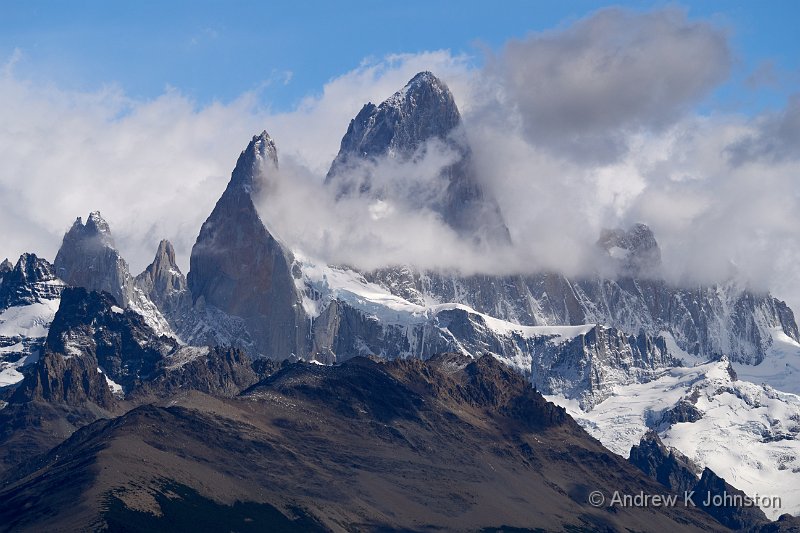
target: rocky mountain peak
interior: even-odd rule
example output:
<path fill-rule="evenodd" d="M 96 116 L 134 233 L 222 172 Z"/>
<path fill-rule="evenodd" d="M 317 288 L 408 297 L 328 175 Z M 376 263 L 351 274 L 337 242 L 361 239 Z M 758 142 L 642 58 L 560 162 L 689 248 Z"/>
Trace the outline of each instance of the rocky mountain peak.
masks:
<path fill-rule="evenodd" d="M 0 275 L 1 275 L 13 269 L 14 265 L 10 262 L 8 258 L 7 258 L 1 263 L 0 264 Z"/>
<path fill-rule="evenodd" d="M 99 211 L 91 212 L 87 220 L 86 229 L 98 234 L 105 234 L 110 236 L 110 228 L 108 224 L 102 216 Z"/>
<path fill-rule="evenodd" d="M 401 157 L 410 155 L 425 142 L 433 138 L 445 139 L 461 122 L 461 117 L 452 95 L 446 84 L 429 72 L 421 72 L 409 81 L 405 87 L 377 106 L 368 102 L 351 122 L 341 144 L 340 150 L 325 181 L 331 181 L 336 173 L 346 167 L 351 158 L 374 158 L 388 154 Z"/>
<path fill-rule="evenodd" d="M 640 276 L 646 276 L 656 274 L 661 265 L 661 254 L 659 246 L 652 231 L 646 224 L 636 223 L 628 231 L 620 228 L 612 229 L 603 229 L 597 244 L 620 266 L 620 272 L 625 275 Z"/>
<path fill-rule="evenodd" d="M 265 173 L 278 167 L 277 149 L 273 140 L 265 130 L 258 135 L 253 136 L 247 147 L 239 156 L 228 187 L 242 187 L 247 193 L 258 192 L 264 186 L 263 179 Z"/>
<path fill-rule="evenodd" d="M 153 261 L 143 272 L 136 277 L 135 284 L 141 290 L 164 312 L 170 299 L 174 295 L 184 292 L 187 287 L 186 280 L 176 262 L 174 247 L 168 240 L 162 240 L 159 244 Z"/>
<path fill-rule="evenodd" d="M 105 291 L 112 295 L 120 306 L 127 307 L 131 299 L 132 281 L 127 264 L 114 247 L 109 225 L 101 216 L 98 211 L 90 213 L 85 225 L 79 216 L 64 237 L 54 263 L 57 275 L 71 286 L 82 287 L 92 290 Z"/>
<path fill-rule="evenodd" d="M 230 324 L 243 325 L 256 346 L 244 346 L 258 354 L 284 359 L 297 352 L 299 339 L 305 339 L 306 321 L 303 317 L 301 298 L 291 272 L 292 254 L 268 232 L 256 209 L 251 195 L 263 186 L 264 165 L 278 168 L 277 154 L 274 143 L 267 132 L 253 138 L 240 157 L 229 184 L 201 229 L 191 253 L 188 286 L 191 293 L 191 303 L 198 311 L 211 317 L 208 335 L 215 339 L 229 338 L 243 344 L 243 333 L 238 329 L 235 334 L 222 332 Z M 187 332 L 186 337 L 208 343 L 209 337 L 197 339 L 192 332 Z"/>
<path fill-rule="evenodd" d="M 35 254 L 29 253 L 23 253 L 18 260 L 16 264 L 11 271 L 19 276 L 20 281 L 33 283 L 45 281 L 50 281 L 55 279 L 53 267 L 48 261 L 38 258 Z"/>
<path fill-rule="evenodd" d="M 109 224 L 105 221 L 98 210 L 90 213 L 84 225 L 82 217 L 78 217 L 73 224 L 64 237 L 64 242 L 82 241 L 87 242 L 93 238 L 98 245 L 114 247 L 114 243 Z"/>
<path fill-rule="evenodd" d="M 13 306 L 30 304 L 43 299 L 54 299 L 59 297 L 63 284 L 56 277 L 54 267 L 47 261 L 38 257 L 34 254 L 24 253 L 13 267 L 4 273 L 0 287 L 0 310 Z"/>
<path fill-rule="evenodd" d="M 509 233 L 496 202 L 486 194 L 474 171 L 470 149 L 463 131 L 461 117 L 452 94 L 446 84 L 428 71 L 416 75 L 401 89 L 377 106 L 371 103 L 366 104 L 351 122 L 341 142 L 340 150 L 327 174 L 325 183 L 333 187 L 337 197 L 353 195 L 395 202 L 417 209 L 428 209 L 440 215 L 444 222 L 462 235 L 478 243 L 504 244 L 510 241 Z M 428 142 L 439 140 L 443 149 L 452 161 L 428 176 L 432 169 L 416 163 L 429 152 Z M 382 183 L 375 168 L 384 158 L 389 158 L 403 164 L 406 180 L 393 179 L 390 183 Z"/>
<path fill-rule="evenodd" d="M 177 265 L 175 259 L 175 254 L 173 246 L 169 240 L 162 239 L 159 243 L 154 261 L 154 264 L 158 264 L 160 266 L 164 266 L 173 267 L 177 270 Z"/>

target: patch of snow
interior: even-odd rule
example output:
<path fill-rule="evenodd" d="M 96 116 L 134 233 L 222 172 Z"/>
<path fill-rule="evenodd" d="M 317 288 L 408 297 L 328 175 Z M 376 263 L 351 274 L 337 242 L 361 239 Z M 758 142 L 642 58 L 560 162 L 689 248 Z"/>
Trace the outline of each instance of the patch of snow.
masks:
<path fill-rule="evenodd" d="M 9 337 L 22 337 L 29 338 L 46 337 L 49 326 L 60 304 L 60 299 L 46 300 L 25 306 L 11 307 L 0 313 L 0 336 Z"/>
<path fill-rule="evenodd" d="M 734 368 L 737 374 L 741 379 L 757 383 L 764 383 L 780 390 L 800 395 L 800 344 L 789 336 L 779 327 L 770 328 L 772 343 L 763 361 L 759 364 L 754 366 L 735 363 Z"/>
<path fill-rule="evenodd" d="M 630 250 L 616 246 L 613 246 L 608 251 L 609 255 L 613 258 L 622 260 L 627 258 L 631 254 Z"/>
<path fill-rule="evenodd" d="M 38 349 L 43 343 L 47 335 L 51 323 L 60 304 L 60 299 L 42 299 L 41 301 L 28 305 L 11 307 L 0 312 L 0 388 L 16 384 L 22 381 L 24 377 L 21 371 L 22 367 L 34 363 L 38 360 Z"/>
<path fill-rule="evenodd" d="M 0 388 L 5 387 L 19 383 L 24 379 L 24 375 L 18 371 L 19 366 L 0 361 Z"/>
<path fill-rule="evenodd" d="M 557 396 L 547 396 L 549 400 L 562 406 L 591 434 L 613 451 L 627 457 L 632 446 L 637 443 L 649 428 L 656 429 L 665 445 L 675 448 L 702 467 L 709 467 L 731 484 L 751 495 L 776 495 L 782 498 L 782 509 L 763 509 L 773 519 L 785 512 L 800 514 L 800 397 L 746 381 L 732 379 L 728 371 L 728 362 L 724 360 L 701 364 L 688 368 L 675 367 L 664 371 L 659 378 L 647 383 L 615 387 L 613 395 L 585 413 L 576 401 Z M 691 402 L 703 414 L 700 420 L 669 425 L 663 422 L 661 416 L 680 401 Z"/>
<path fill-rule="evenodd" d="M 106 381 L 107 385 L 114 396 L 120 397 L 124 396 L 124 391 L 122 386 L 115 382 L 99 367 L 97 367 L 97 371 L 104 376 Z"/>
<path fill-rule="evenodd" d="M 199 347 L 195 346 L 184 346 L 171 355 L 167 356 L 166 360 L 168 364 L 164 367 L 168 370 L 175 370 L 180 368 L 192 361 L 201 357 L 207 357 L 210 352 L 210 348 L 206 346 Z"/>

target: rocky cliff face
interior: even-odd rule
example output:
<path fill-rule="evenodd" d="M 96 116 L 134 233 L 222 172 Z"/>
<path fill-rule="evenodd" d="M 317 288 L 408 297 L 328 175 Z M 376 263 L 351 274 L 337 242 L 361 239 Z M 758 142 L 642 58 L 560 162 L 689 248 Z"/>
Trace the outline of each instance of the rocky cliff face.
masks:
<path fill-rule="evenodd" d="M 182 334 L 188 340 L 245 347 L 254 354 L 283 359 L 294 355 L 306 344 L 307 324 L 291 269 L 293 258 L 291 253 L 267 231 L 254 206 L 252 195 L 262 190 L 267 175 L 277 169 L 277 156 L 274 143 L 267 133 L 255 137 L 240 156 L 226 190 L 203 225 L 192 251 L 188 283 L 196 319 L 188 320 Z"/>
<path fill-rule="evenodd" d="M 596 277 L 570 279 L 555 273 L 498 277 L 481 275 L 461 277 L 434 272 L 421 273 L 410 270 L 387 269 L 367 274 L 367 278 L 395 294 L 414 302 L 436 301 L 461 303 L 495 317 L 525 325 L 546 325 L 598 323 L 618 329 L 628 335 L 637 335 L 642 332 L 655 337 L 667 331 L 682 350 L 705 358 L 725 354 L 733 361 L 752 365 L 760 363 L 772 344 L 772 331 L 778 329 L 793 339 L 800 340 L 800 334 L 792 312 L 786 304 L 769 295 L 751 292 L 731 282 L 711 286 L 679 287 L 651 276 L 660 267 L 660 251 L 651 230 L 642 224 L 638 224 L 628 231 L 604 232 L 599 243 L 621 274 L 616 278 Z M 635 277 L 630 274 L 645 272 L 647 277 Z"/>
<path fill-rule="evenodd" d="M 79 217 L 65 235 L 54 264 L 58 276 L 71 286 L 105 292 L 111 295 L 120 307 L 132 309 L 144 317 L 152 327 L 161 333 L 172 335 L 172 331 L 167 321 L 156 305 L 137 287 L 126 262 L 116 249 L 109 225 L 98 212 L 92 212 L 85 225 Z"/>
<path fill-rule="evenodd" d="M 172 338 L 158 335 L 137 312 L 120 308 L 109 294 L 78 288 L 66 288 L 62 294 L 61 304 L 50 328 L 43 350 L 43 354 L 30 377 L 17 392 L 16 401 L 40 400 L 75 405 L 93 403 L 108 410 L 114 407 L 113 395 L 120 397 L 140 383 L 153 378 L 163 357 L 177 349 L 178 345 Z"/>
<path fill-rule="evenodd" d="M 122 308 L 128 307 L 133 297 L 132 279 L 126 262 L 120 256 L 115 247 L 109 225 L 97 211 L 91 213 L 85 224 L 79 216 L 64 237 L 54 263 L 58 276 L 69 285 L 109 293 Z"/>
<path fill-rule="evenodd" d="M 191 306 L 191 300 L 186 279 L 177 264 L 174 249 L 171 243 L 163 239 L 159 244 L 153 261 L 144 271 L 135 278 L 134 282 L 136 289 L 155 305 L 161 314 L 166 320 L 173 332 L 181 331 L 186 326 L 184 322 L 187 317 L 187 311 Z"/>
<path fill-rule="evenodd" d="M 160 308 L 164 307 L 177 295 L 187 290 L 187 283 L 176 262 L 174 248 L 168 240 L 162 240 L 159 244 L 154 260 L 145 270 L 135 278 L 135 284 Z"/>
<path fill-rule="evenodd" d="M 571 338 L 541 336 L 537 338 L 531 348 L 532 360 L 531 380 L 538 390 L 547 395 L 556 394 L 578 400 L 582 409 L 589 410 L 596 404 L 611 396 L 615 386 L 650 381 L 662 369 L 681 364 L 670 352 L 663 337 L 652 337 L 643 332 L 636 335 L 628 335 L 616 329 L 596 325 L 587 331 Z"/>
<path fill-rule="evenodd" d="M 497 246 L 508 242 L 509 235 L 498 206 L 486 193 L 475 174 L 471 159 L 471 153 L 462 128 L 461 117 L 449 88 L 431 72 L 421 72 L 411 79 L 405 87 L 377 106 L 371 103 L 366 104 L 350 124 L 341 144 L 340 150 L 326 177 L 326 183 L 335 188 L 338 196 L 356 195 L 400 203 L 419 209 L 428 208 L 441 216 L 443 221 L 464 237 L 479 243 Z M 384 159 L 403 164 L 403 171 L 412 182 L 412 175 L 423 172 L 416 164 L 430 150 L 446 151 L 455 160 L 442 168 L 434 179 L 421 186 L 409 186 L 393 183 L 375 183 L 374 166 Z"/>

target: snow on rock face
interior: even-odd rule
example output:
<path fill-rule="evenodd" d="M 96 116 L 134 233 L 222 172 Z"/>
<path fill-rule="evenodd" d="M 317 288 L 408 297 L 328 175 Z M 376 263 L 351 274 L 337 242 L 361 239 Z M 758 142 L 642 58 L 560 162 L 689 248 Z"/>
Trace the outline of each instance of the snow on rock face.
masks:
<path fill-rule="evenodd" d="M 758 365 L 770 352 L 776 327 L 794 341 L 800 341 L 800 334 L 791 309 L 784 303 L 767 294 L 752 293 L 733 282 L 716 285 L 690 288 L 678 287 L 661 280 L 628 278 L 610 279 L 599 277 L 571 279 L 555 273 L 509 276 L 462 276 L 432 272 L 417 272 L 407 269 L 386 269 L 366 274 L 368 279 L 393 293 L 416 302 L 456 302 L 501 319 L 527 325 L 544 325 L 597 323 L 623 331 L 626 335 L 637 335 L 643 331 L 653 338 L 668 331 L 682 350 L 706 358 L 725 354 L 734 362 L 752 365 Z"/>
<path fill-rule="evenodd" d="M 649 429 L 654 429 L 665 444 L 675 448 L 701 467 L 708 467 L 734 486 L 751 495 L 776 495 L 782 497 L 783 509 L 763 509 L 773 519 L 785 512 L 797 514 L 800 508 L 800 396 L 777 391 L 771 387 L 738 380 L 727 359 L 691 367 L 677 367 L 665 370 L 651 382 L 615 386 L 611 396 L 587 411 L 579 406 L 577 401 L 558 395 L 548 396 L 549 400 L 563 406 L 591 434 L 613 451 L 625 456 Z"/>
<path fill-rule="evenodd" d="M 532 382 L 544 394 L 559 394 L 569 398 L 577 399 L 583 409 L 588 410 L 611 395 L 616 386 L 650 381 L 662 369 L 679 364 L 678 360 L 671 354 L 663 337 L 650 337 L 644 333 L 629 336 L 614 328 L 607 328 L 598 325 L 577 337 L 565 341 L 561 339 L 542 339 L 534 345 L 532 365 Z"/>
<path fill-rule="evenodd" d="M 24 377 L 22 368 L 36 362 L 60 302 L 60 295 L 64 288 L 64 283 L 55 277 L 52 265 L 32 254 L 23 254 L 15 265 L 3 272 L 0 278 L 0 388 L 18 384 Z"/>
<path fill-rule="evenodd" d="M 738 376 L 744 380 L 756 383 L 765 383 L 779 390 L 800 395 L 800 343 L 790 337 L 779 327 L 771 327 L 772 342 L 762 362 L 756 366 L 735 363 L 734 367 Z"/>
<path fill-rule="evenodd" d="M 303 306 L 312 321 L 312 355 L 327 363 L 360 355 L 377 355 L 388 358 L 405 357 L 428 358 L 438 353 L 455 352 L 476 357 L 488 352 L 526 376 L 531 376 L 535 384 L 544 390 L 577 391 L 590 403 L 601 400 L 613 384 L 647 379 L 654 370 L 676 362 L 668 356 L 665 343 L 645 336 L 627 336 L 616 330 L 591 324 L 571 326 L 523 326 L 489 316 L 462 304 L 444 303 L 421 304 L 406 300 L 369 281 L 356 271 L 317 264 L 296 254 L 298 269 L 303 273 L 297 288 L 305 287 Z"/>

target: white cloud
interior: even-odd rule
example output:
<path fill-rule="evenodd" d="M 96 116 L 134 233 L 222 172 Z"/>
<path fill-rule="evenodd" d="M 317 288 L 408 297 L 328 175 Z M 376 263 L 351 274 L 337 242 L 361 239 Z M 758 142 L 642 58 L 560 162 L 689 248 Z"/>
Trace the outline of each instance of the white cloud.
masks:
<path fill-rule="evenodd" d="M 753 118 L 731 115 L 696 116 L 688 110 L 729 71 L 730 53 L 725 34 L 707 24 L 688 21 L 682 12 L 669 10 L 642 15 L 607 10 L 568 27 L 512 43 L 482 71 L 470 66 L 470 59 L 441 51 L 371 60 L 331 81 L 291 112 L 274 113 L 260 106 L 256 94 L 245 94 L 234 102 L 199 106 L 174 89 L 151 101 L 131 101 L 118 87 L 82 94 L 33 85 L 15 77 L 9 66 L 0 77 L 0 228 L 0 252 L 12 256 L 31 250 L 53 259 L 63 233 L 75 218 L 99 208 L 111 224 L 119 247 L 137 273 L 150 261 L 160 238 L 173 240 L 182 267 L 186 268 L 193 240 L 226 184 L 236 158 L 253 134 L 266 129 L 277 142 L 281 166 L 273 196 L 265 200 L 264 219 L 276 236 L 332 260 L 370 266 L 405 261 L 423 266 L 456 265 L 468 270 L 502 271 L 552 267 L 575 275 L 592 267 L 593 247 L 601 228 L 640 221 L 654 228 L 670 277 L 689 282 L 716 280 L 735 272 L 758 288 L 768 287 L 800 307 L 800 275 L 795 267 L 800 257 L 797 138 L 797 99 L 780 112 Z M 448 83 L 463 114 L 481 179 L 500 204 L 516 246 L 513 256 L 479 254 L 463 243 L 430 212 L 412 212 L 407 205 L 350 200 L 336 205 L 320 186 L 349 122 L 366 102 L 381 102 L 421 70 L 431 70 Z M 403 168 L 383 165 L 377 172 L 389 185 L 402 179 Z M 612 139 L 610 157 L 596 157 L 597 139 Z M 425 159 L 430 168 L 416 177 L 433 173 L 445 159 Z"/>

